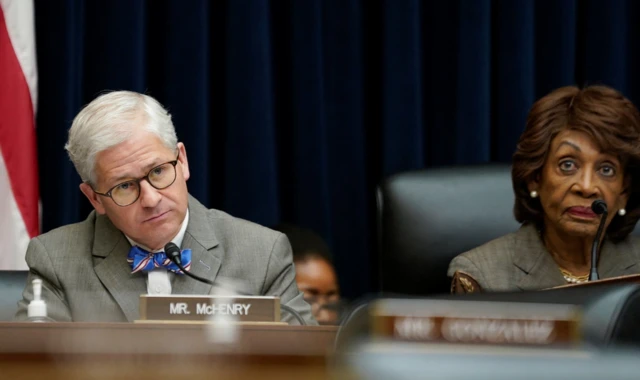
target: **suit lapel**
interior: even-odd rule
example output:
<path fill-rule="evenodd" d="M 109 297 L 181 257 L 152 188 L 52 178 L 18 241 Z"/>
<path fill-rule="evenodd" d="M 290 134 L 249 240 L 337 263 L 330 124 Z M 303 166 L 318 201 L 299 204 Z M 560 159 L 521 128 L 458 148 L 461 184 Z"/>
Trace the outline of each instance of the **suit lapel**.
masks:
<path fill-rule="evenodd" d="M 637 272 L 638 259 L 633 246 L 628 240 L 615 244 L 614 244 L 606 239 L 603 242 L 598 263 L 598 270 L 600 278 L 605 278 L 614 277 Z"/>
<path fill-rule="evenodd" d="M 514 252 L 513 262 L 517 269 L 517 287 L 523 290 L 538 290 L 566 284 L 558 267 L 553 259 L 546 249 L 534 225 L 529 224 L 521 227 L 516 236 L 516 248 Z"/>
<path fill-rule="evenodd" d="M 522 290 L 543 289 L 566 284 L 564 279 L 556 263 L 547 251 L 534 226 L 528 225 L 521 228 L 518 233 L 517 247 L 514 253 L 514 264 L 522 273 L 517 286 Z M 608 278 L 637 272 L 636 267 L 638 263 L 634 248 L 628 240 L 615 244 L 605 239 L 602 245 L 598 266 L 600 278 Z"/>
<path fill-rule="evenodd" d="M 147 293 L 145 277 L 144 273 L 131 274 L 131 268 L 127 261 L 127 255 L 130 248 L 130 244 L 122 233 L 109 220 L 106 216 L 97 216 L 96 221 L 93 252 L 95 273 L 107 290 L 119 305 L 129 322 L 139 319 L 139 295 Z"/>
<path fill-rule="evenodd" d="M 182 244 L 182 248 L 190 248 L 192 251 L 192 256 L 191 273 L 214 282 L 220 268 L 222 255 L 222 248 L 218 246 L 219 244 L 215 234 L 215 230 L 208 216 L 208 210 L 194 198 L 189 196 L 189 221 Z M 172 294 L 210 294 L 212 286 L 201 282 L 184 275 L 175 276 L 172 287 Z"/>

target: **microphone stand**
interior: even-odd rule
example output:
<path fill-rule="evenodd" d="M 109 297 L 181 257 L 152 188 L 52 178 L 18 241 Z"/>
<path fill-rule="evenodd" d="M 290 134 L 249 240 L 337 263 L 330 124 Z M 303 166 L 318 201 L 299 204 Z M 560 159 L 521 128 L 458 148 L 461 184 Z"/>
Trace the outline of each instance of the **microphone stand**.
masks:
<path fill-rule="evenodd" d="M 601 238 L 606 220 L 608 215 L 608 211 L 606 203 L 602 200 L 598 199 L 592 203 L 591 207 L 594 212 L 599 215 L 601 214 L 600 222 L 592 245 L 591 256 L 591 265 L 589 277 L 589 281 L 599 280 L 599 275 L 597 269 L 597 264 L 598 252 Z"/>

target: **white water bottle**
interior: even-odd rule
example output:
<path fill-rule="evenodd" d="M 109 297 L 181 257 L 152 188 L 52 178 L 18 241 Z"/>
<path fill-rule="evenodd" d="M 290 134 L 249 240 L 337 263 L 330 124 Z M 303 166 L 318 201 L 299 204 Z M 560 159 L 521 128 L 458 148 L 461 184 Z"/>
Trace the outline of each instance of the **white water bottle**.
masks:
<path fill-rule="evenodd" d="M 34 322 L 53 322 L 53 320 L 47 316 L 47 310 L 46 303 L 41 299 L 42 283 L 42 279 L 34 279 L 32 282 L 34 299 L 29 303 L 27 311 L 28 317 L 27 321 Z"/>
<path fill-rule="evenodd" d="M 233 345 L 238 343 L 240 331 L 237 322 L 237 317 L 230 315 L 213 311 L 215 313 L 208 318 L 211 323 L 208 324 L 208 338 L 213 343 L 223 345 Z M 212 289 L 212 295 L 217 296 L 229 296 L 235 293 L 228 289 L 217 286 Z M 224 301 L 230 304 L 234 303 L 233 298 L 229 298 Z"/>

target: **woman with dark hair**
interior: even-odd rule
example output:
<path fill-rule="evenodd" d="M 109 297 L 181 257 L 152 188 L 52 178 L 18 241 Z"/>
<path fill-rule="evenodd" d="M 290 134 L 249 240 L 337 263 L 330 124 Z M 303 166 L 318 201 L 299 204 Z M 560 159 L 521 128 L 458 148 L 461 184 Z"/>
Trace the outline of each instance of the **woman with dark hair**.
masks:
<path fill-rule="evenodd" d="M 281 224 L 271 228 L 285 234 L 291 243 L 296 274 L 296 280 L 299 290 L 303 292 L 305 301 L 310 304 L 315 319 L 322 325 L 332 325 L 339 324 L 342 305 L 340 297 L 339 284 L 329 248 L 324 240 L 312 230 L 287 224 Z"/>
<path fill-rule="evenodd" d="M 603 86 L 592 86 L 582 89 L 572 86 L 558 89 L 537 101 L 529 112 L 525 129 L 519 140 L 512 164 L 512 179 L 515 196 L 514 212 L 516 220 L 522 224 L 519 230 L 460 255 L 451 262 L 448 273 L 452 280 L 452 292 L 535 290 L 588 281 L 591 262 L 591 249 L 601 217 L 591 210 L 593 200 L 600 199 L 606 203 L 609 213 L 604 225 L 597 265 L 600 278 L 608 278 L 640 272 L 640 240 L 629 236 L 640 216 L 640 115 L 636 107 L 616 90 Z"/>

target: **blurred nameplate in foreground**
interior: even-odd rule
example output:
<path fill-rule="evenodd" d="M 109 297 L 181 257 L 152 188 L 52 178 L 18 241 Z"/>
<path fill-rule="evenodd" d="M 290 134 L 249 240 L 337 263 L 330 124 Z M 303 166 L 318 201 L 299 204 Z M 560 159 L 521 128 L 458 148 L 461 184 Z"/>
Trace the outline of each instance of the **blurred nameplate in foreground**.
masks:
<path fill-rule="evenodd" d="M 581 309 L 575 305 L 555 304 L 475 301 L 467 300 L 436 300 L 382 299 L 374 302 L 370 310 L 372 321 L 372 332 L 374 336 L 395 340 L 415 342 L 475 344 L 521 345 L 570 345 L 580 341 L 580 332 Z"/>
<path fill-rule="evenodd" d="M 494 380 L 565 380 L 569 379 L 592 380 L 627 380 L 638 379 L 640 372 L 640 362 L 637 351 L 629 350 L 612 350 L 602 351 L 583 349 L 556 349 L 552 347 L 529 347 L 432 344 L 422 344 L 402 342 L 368 342 L 354 347 L 346 358 L 348 367 L 357 378 L 372 380 L 401 379 Z"/>
<path fill-rule="evenodd" d="M 214 321 L 218 318 L 226 318 L 238 322 L 261 322 L 280 323 L 280 297 L 262 296 L 214 296 L 192 295 L 167 295 L 163 296 L 151 295 L 140 295 L 140 321 L 135 322 L 161 321 L 176 322 L 199 322 Z"/>

